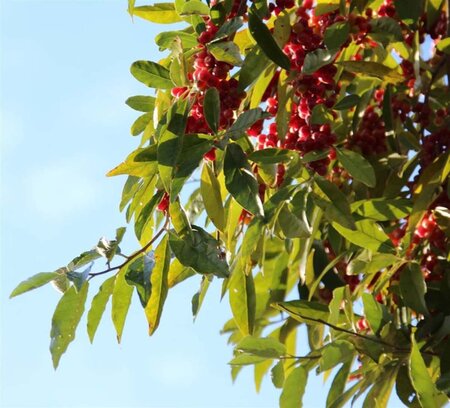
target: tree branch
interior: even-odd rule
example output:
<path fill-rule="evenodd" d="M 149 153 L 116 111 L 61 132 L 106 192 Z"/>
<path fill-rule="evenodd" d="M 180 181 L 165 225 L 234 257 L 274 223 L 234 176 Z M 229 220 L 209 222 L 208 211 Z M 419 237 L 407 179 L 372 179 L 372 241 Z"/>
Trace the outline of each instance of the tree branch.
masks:
<path fill-rule="evenodd" d="M 166 231 L 169 224 L 170 219 L 168 215 L 167 216 L 164 224 L 162 227 L 150 241 L 142 248 L 126 258 L 126 260 L 121 264 L 117 266 L 113 267 L 109 267 L 102 271 L 94 273 L 89 273 L 89 280 L 96 276 L 102 275 L 117 270 L 119 270 L 125 266 L 134 259 L 138 256 L 143 253 L 154 244 L 155 241 L 161 236 L 164 231 Z"/>

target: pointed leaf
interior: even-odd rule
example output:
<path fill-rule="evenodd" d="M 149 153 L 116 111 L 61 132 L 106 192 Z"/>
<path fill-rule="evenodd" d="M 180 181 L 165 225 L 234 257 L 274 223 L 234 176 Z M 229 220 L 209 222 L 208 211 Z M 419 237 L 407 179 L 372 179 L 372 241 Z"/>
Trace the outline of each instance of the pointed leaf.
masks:
<path fill-rule="evenodd" d="M 175 10 L 174 3 L 155 3 L 154 5 L 134 7 L 131 14 L 137 16 L 153 23 L 168 24 L 174 23 L 182 21 Z"/>
<path fill-rule="evenodd" d="M 129 285 L 126 281 L 125 275 L 127 271 L 127 266 L 123 266 L 119 271 L 115 278 L 115 281 L 112 296 L 112 306 L 111 315 L 114 326 L 116 330 L 117 340 L 120 344 L 122 335 L 125 322 L 131 301 L 132 296 L 133 292 L 133 287 Z"/>
<path fill-rule="evenodd" d="M 258 215 L 263 215 L 263 209 L 261 200 L 259 196 L 259 186 L 257 181 L 246 158 L 245 154 L 240 146 L 236 142 L 228 145 L 225 152 L 224 165 L 225 182 L 227 189 L 240 205 L 253 214 Z"/>
<path fill-rule="evenodd" d="M 311 75 L 322 67 L 331 64 L 334 60 L 337 54 L 336 50 L 317 49 L 317 50 L 308 53 L 305 58 L 302 70 L 302 73 L 306 75 Z"/>
<path fill-rule="evenodd" d="M 208 216 L 216 227 L 221 231 L 224 232 L 225 228 L 225 215 L 219 182 L 212 169 L 209 164 L 205 163 L 202 170 L 200 187 L 204 205 Z"/>
<path fill-rule="evenodd" d="M 252 7 L 248 14 L 249 21 L 248 21 L 250 33 L 267 57 L 278 65 L 286 70 L 290 70 L 290 62 L 288 57 L 283 52 L 278 45 L 267 26 L 260 19 L 256 11 Z"/>
<path fill-rule="evenodd" d="M 168 235 L 165 235 L 156 249 L 154 254 L 155 264 L 151 276 L 151 293 L 149 301 L 145 308 L 145 312 L 149 327 L 149 334 L 152 335 L 158 327 L 164 304 L 168 291 L 168 274 L 170 262 L 170 250 L 168 242 Z"/>
<path fill-rule="evenodd" d="M 421 270 L 419 265 L 415 263 L 410 263 L 400 274 L 400 290 L 404 304 L 417 312 L 427 316 L 429 313 L 425 301 L 425 294 L 427 290 L 426 284 Z"/>
<path fill-rule="evenodd" d="M 44 273 L 39 273 L 33 276 L 22 282 L 11 292 L 10 297 L 11 298 L 32 290 L 33 290 L 46 284 L 57 278 L 58 278 L 59 274 L 55 272 L 42 272 Z"/>
<path fill-rule="evenodd" d="M 244 335 L 249 335 L 253 334 L 255 320 L 256 300 L 255 290 L 253 278 L 252 274 L 246 275 L 242 269 L 236 269 L 231 276 L 229 283 L 229 300 L 234 319 L 240 331 Z"/>
<path fill-rule="evenodd" d="M 130 70 L 133 76 L 139 81 L 150 87 L 158 89 L 170 89 L 174 86 L 170 78 L 170 74 L 169 70 L 158 64 L 154 62 L 148 61 L 135 61 L 131 66 Z"/>
<path fill-rule="evenodd" d="M 109 299 L 112 294 L 114 287 L 116 277 L 113 276 L 108 279 L 104 281 L 100 288 L 98 293 L 93 298 L 90 309 L 88 313 L 87 322 L 87 330 L 89 337 L 91 343 L 92 343 L 99 324 Z"/>
<path fill-rule="evenodd" d="M 203 106 L 205 118 L 211 130 L 215 133 L 217 133 L 219 125 L 220 117 L 220 102 L 219 93 L 215 87 L 212 87 L 207 89 L 205 93 Z"/>
<path fill-rule="evenodd" d="M 236 346 L 236 350 L 250 354 L 256 355 L 261 357 L 272 358 L 278 358 L 286 355 L 286 347 L 276 339 L 271 337 L 259 338 L 251 336 L 247 336 L 242 339 Z"/>
<path fill-rule="evenodd" d="M 369 187 L 375 187 L 376 183 L 376 179 L 375 172 L 371 164 L 362 156 L 358 153 L 347 149 L 336 148 L 337 157 L 342 165 L 349 173 L 354 179 L 359 181 L 365 184 Z"/>
<path fill-rule="evenodd" d="M 54 369 L 58 367 L 61 356 L 67 349 L 70 343 L 74 340 L 76 329 L 84 312 L 86 298 L 87 296 L 89 285 L 87 281 L 83 286 L 80 291 L 77 292 L 74 286 L 70 287 L 64 294 L 58 303 L 52 318 L 52 324 L 50 336 L 51 337 L 50 350 L 52 357 Z"/>
<path fill-rule="evenodd" d="M 308 375 L 308 374 L 305 368 L 301 366 L 294 369 L 285 380 L 282 393 L 281 393 L 279 402 L 280 408 L 301 408 L 303 395 L 305 391 Z"/>

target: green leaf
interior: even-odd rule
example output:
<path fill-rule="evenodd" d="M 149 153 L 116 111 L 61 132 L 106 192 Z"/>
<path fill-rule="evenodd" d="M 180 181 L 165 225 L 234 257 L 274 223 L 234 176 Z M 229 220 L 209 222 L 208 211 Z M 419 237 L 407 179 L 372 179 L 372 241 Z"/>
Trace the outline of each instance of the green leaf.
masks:
<path fill-rule="evenodd" d="M 270 375 L 271 377 L 272 382 L 276 388 L 283 388 L 284 383 L 285 379 L 284 364 L 282 360 L 280 360 L 279 362 L 272 367 Z"/>
<path fill-rule="evenodd" d="M 217 133 L 219 125 L 220 117 L 220 102 L 219 93 L 215 87 L 212 87 L 207 89 L 204 96 L 204 101 L 203 106 L 205 118 L 211 130 L 215 133 Z"/>
<path fill-rule="evenodd" d="M 317 0 L 317 4 L 315 8 L 314 13 L 316 16 L 320 16 L 320 15 L 332 12 L 338 9 L 340 4 L 340 0 Z"/>
<path fill-rule="evenodd" d="M 145 112 L 152 112 L 155 106 L 155 98 L 150 96 L 145 96 L 137 95 L 139 96 L 134 96 L 127 99 L 125 103 L 130 107 L 135 110 Z"/>
<path fill-rule="evenodd" d="M 321 200 L 316 196 L 314 202 L 324 210 L 324 215 L 331 220 L 337 222 L 347 228 L 354 229 L 355 225 L 351 215 L 350 206 L 346 197 L 339 189 L 336 185 L 321 177 L 315 177 L 315 182 L 322 192 L 329 200 Z"/>
<path fill-rule="evenodd" d="M 207 275 L 206 275 L 202 277 L 200 288 L 198 292 L 194 295 L 191 302 L 192 304 L 192 312 L 194 320 L 195 320 L 199 312 L 203 302 L 204 298 L 209 287 L 211 281 Z"/>
<path fill-rule="evenodd" d="M 411 200 L 400 198 L 391 199 L 383 198 L 376 199 L 364 200 L 353 203 L 352 202 L 351 209 L 365 218 L 370 218 L 377 221 L 385 221 L 402 219 L 408 216 L 411 211 Z"/>
<path fill-rule="evenodd" d="M 438 408 L 439 406 L 436 399 L 438 393 L 435 387 L 435 385 L 429 373 L 421 354 L 413 333 L 411 335 L 411 353 L 409 361 L 409 372 L 408 372 L 411 382 L 416 393 L 421 406 L 424 408 Z"/>
<path fill-rule="evenodd" d="M 170 78 L 170 74 L 169 70 L 158 64 L 154 62 L 140 60 L 142 61 L 137 61 L 132 64 L 130 70 L 133 76 L 139 81 L 150 87 L 158 89 L 170 89 L 174 86 Z"/>
<path fill-rule="evenodd" d="M 253 277 L 251 271 L 247 276 L 243 269 L 235 269 L 232 274 L 229 283 L 229 300 L 234 319 L 240 331 L 244 335 L 249 335 L 253 334 L 255 321 L 256 299 Z"/>
<path fill-rule="evenodd" d="M 55 272 L 42 272 L 44 273 L 39 273 L 31 277 L 26 280 L 21 282 L 10 294 L 10 298 L 14 297 L 42 286 L 50 282 L 56 278 L 58 278 L 59 274 Z"/>
<path fill-rule="evenodd" d="M 272 306 L 277 309 L 283 311 L 287 313 L 296 320 L 310 324 L 320 323 L 327 322 L 330 314 L 327 306 L 323 304 L 316 302 L 312 302 L 304 300 L 293 300 L 295 301 L 282 302 L 273 304 Z"/>
<path fill-rule="evenodd" d="M 420 266 L 415 263 L 410 263 L 405 269 L 400 272 L 400 289 L 402 298 L 405 305 L 411 308 L 417 312 L 428 316 L 429 314 L 425 301 L 425 294 L 427 290 L 426 285 Z"/>
<path fill-rule="evenodd" d="M 437 42 L 436 48 L 440 51 L 446 54 L 446 55 L 450 55 L 450 37 L 449 37 L 441 39 L 438 43 Z"/>
<path fill-rule="evenodd" d="M 350 31 L 349 22 L 337 22 L 328 27 L 325 31 L 324 36 L 324 40 L 326 47 L 330 50 L 334 50 L 338 49 L 347 41 Z"/>
<path fill-rule="evenodd" d="M 332 368 L 341 363 L 345 363 L 353 359 L 353 355 L 355 351 L 353 345 L 347 341 L 343 340 L 335 340 L 327 345 L 323 348 L 321 353 L 321 357 L 319 361 L 319 372 L 323 372 L 328 370 Z"/>
<path fill-rule="evenodd" d="M 192 268 L 182 265 L 179 260 L 175 258 L 171 264 L 169 269 L 168 278 L 168 284 L 169 288 L 173 287 L 178 284 L 192 276 L 195 275 L 195 271 Z"/>
<path fill-rule="evenodd" d="M 135 219 L 135 223 L 134 228 L 137 239 L 140 240 L 144 234 L 144 232 L 150 224 L 151 227 L 153 219 L 152 216 L 156 207 L 161 200 L 164 194 L 164 190 L 160 190 L 155 193 L 148 203 L 145 204 L 139 213 L 139 214 Z"/>
<path fill-rule="evenodd" d="M 174 43 L 178 37 L 181 41 L 182 47 L 184 49 L 191 49 L 197 46 L 198 42 L 196 36 L 192 34 L 182 31 L 170 31 L 166 32 L 162 32 L 158 34 L 155 38 L 155 42 L 159 47 L 160 51 L 167 49 L 171 49 Z"/>
<path fill-rule="evenodd" d="M 120 344 L 126 318 L 131 301 L 132 296 L 133 292 L 133 287 L 129 285 L 126 281 L 125 275 L 127 271 L 127 265 L 120 269 L 116 276 L 112 296 L 112 306 L 111 315 L 114 326 L 116 330 L 117 340 Z"/>
<path fill-rule="evenodd" d="M 358 221 L 354 224 L 356 225 L 356 230 L 351 230 L 335 222 L 331 223 L 336 230 L 336 231 L 349 241 L 354 244 L 375 252 L 390 253 L 394 253 L 395 250 L 389 238 L 378 224 L 370 220 L 369 219 Z"/>
<path fill-rule="evenodd" d="M 369 23 L 371 28 L 370 30 L 370 34 L 375 40 L 379 37 L 387 42 L 403 41 L 403 37 L 402 30 L 398 22 L 392 18 L 388 17 L 380 17 L 382 18 L 371 19 Z"/>
<path fill-rule="evenodd" d="M 147 304 L 151 293 L 151 286 L 150 277 L 155 263 L 154 260 L 153 254 L 143 253 L 132 261 L 129 266 L 125 275 L 125 278 L 128 284 L 135 287 L 139 297 L 141 304 L 144 309 Z"/>
<path fill-rule="evenodd" d="M 240 366 L 257 364 L 267 360 L 267 358 L 254 355 L 251 355 L 243 353 L 239 354 L 228 363 L 229 364 L 233 366 Z"/>
<path fill-rule="evenodd" d="M 286 149 L 274 148 L 265 148 L 267 149 L 258 150 L 253 152 L 248 155 L 249 160 L 257 163 L 268 164 L 272 164 L 290 161 L 297 155 L 297 152 L 290 150 Z"/>
<path fill-rule="evenodd" d="M 147 112 L 136 119 L 132 125 L 130 131 L 132 136 L 136 136 L 144 132 L 148 125 L 152 123 L 153 114 Z"/>
<path fill-rule="evenodd" d="M 155 3 L 154 5 L 134 7 L 133 10 L 132 15 L 137 16 L 153 23 L 168 24 L 174 23 L 182 21 L 175 10 L 174 3 Z"/>
<path fill-rule="evenodd" d="M 76 329 L 83 314 L 89 286 L 87 281 L 82 287 L 80 291 L 77 292 L 74 286 L 71 286 L 64 294 L 58 303 L 52 318 L 52 325 L 50 335 L 51 339 L 50 348 L 54 368 L 57 369 L 61 357 L 67 349 L 70 343 L 74 340 Z"/>
<path fill-rule="evenodd" d="M 164 304 L 168 291 L 168 274 L 170 262 L 170 250 L 168 242 L 168 235 L 165 235 L 159 244 L 155 251 L 154 257 L 155 259 L 155 264 L 151 276 L 151 293 L 149 301 L 145 308 L 145 312 L 149 327 L 149 334 L 152 335 L 158 327 Z"/>
<path fill-rule="evenodd" d="M 334 378 L 329 390 L 326 402 L 326 406 L 329 407 L 343 394 L 347 383 L 349 374 L 351 369 L 352 360 L 348 360 L 350 361 L 345 362 L 339 370 Z"/>
<path fill-rule="evenodd" d="M 376 62 L 366 61 L 340 61 L 336 63 L 341 65 L 348 71 L 352 72 L 356 74 L 362 74 L 378 78 L 388 83 L 396 84 L 404 81 L 402 74 L 382 64 Z"/>
<path fill-rule="evenodd" d="M 209 44 L 207 47 L 210 53 L 219 61 L 225 62 L 235 66 L 241 66 L 243 62 L 241 57 L 239 48 L 234 42 L 230 41 L 222 41 Z"/>
<path fill-rule="evenodd" d="M 360 98 L 359 96 L 355 94 L 351 94 L 346 96 L 338 101 L 333 107 L 334 110 L 346 110 L 355 106 L 358 105 Z"/>
<path fill-rule="evenodd" d="M 254 108 L 245 111 L 240 115 L 227 131 L 226 135 L 230 138 L 234 140 L 238 139 L 256 122 L 261 119 L 265 116 L 261 108 Z"/>
<path fill-rule="evenodd" d="M 267 68 L 271 63 L 270 61 L 257 45 L 251 49 L 251 50 L 245 57 L 242 67 L 239 72 L 239 90 L 242 91 L 248 86 L 254 83 L 254 82 Z"/>
<path fill-rule="evenodd" d="M 227 21 L 222 25 L 221 25 L 214 38 L 216 40 L 222 39 L 227 37 L 233 34 L 243 26 L 243 18 L 239 16 L 231 19 Z"/>
<path fill-rule="evenodd" d="M 207 162 L 205 163 L 202 171 L 200 185 L 202 197 L 206 212 L 209 217 L 218 230 L 224 232 L 225 228 L 225 215 L 219 182 L 212 169 Z"/>
<path fill-rule="evenodd" d="M 349 173 L 354 179 L 359 181 L 365 184 L 369 187 L 375 187 L 376 183 L 376 179 L 375 172 L 371 164 L 362 156 L 358 153 L 347 149 L 336 148 L 337 157 L 342 165 Z"/>
<path fill-rule="evenodd" d="M 210 10 L 208 6 L 206 4 L 199 0 L 190 0 L 183 4 L 180 11 L 180 15 L 186 16 L 191 15 L 202 15 L 207 16 L 210 14 Z"/>
<path fill-rule="evenodd" d="M 403 20 L 407 22 L 411 25 L 416 24 L 419 18 L 423 11 L 423 0 L 394 0 L 395 9 L 399 17 Z"/>
<path fill-rule="evenodd" d="M 187 234 L 191 234 L 192 230 L 186 213 L 183 207 L 180 203 L 179 199 L 178 199 L 172 203 L 170 203 L 169 208 L 169 213 L 172 225 L 178 236 L 183 237 Z"/>
<path fill-rule="evenodd" d="M 381 329 L 391 318 L 391 317 L 383 305 L 376 301 L 373 295 L 368 293 L 363 293 L 362 297 L 364 308 L 364 313 L 374 334 L 377 334 Z"/>
<path fill-rule="evenodd" d="M 185 185 L 186 181 L 190 178 L 192 174 L 199 166 L 205 154 L 214 146 L 210 135 L 200 134 L 188 134 L 183 139 L 183 144 L 178 159 L 174 165 L 173 174 L 173 179 L 171 189 L 171 201 L 175 200 L 177 196 Z"/>
<path fill-rule="evenodd" d="M 169 241 L 171 249 L 180 262 L 184 265 L 190 267 L 201 274 L 213 274 L 221 278 L 228 277 L 229 271 L 226 261 L 222 256 L 219 246 L 219 242 L 201 228 L 196 226 L 192 226 L 192 234 L 187 235 L 181 239 L 173 232 L 169 232 Z"/>
<path fill-rule="evenodd" d="M 166 191 L 170 192 L 173 176 L 174 168 L 178 161 L 183 147 L 184 134 L 186 126 L 188 110 L 188 104 L 187 100 L 181 100 L 174 103 L 169 110 L 167 117 L 167 127 L 160 137 L 157 149 L 158 170 L 162 181 Z"/>
<path fill-rule="evenodd" d="M 248 21 L 250 33 L 267 57 L 275 63 L 286 70 L 290 70 L 290 61 L 280 48 L 266 25 L 262 22 L 254 8 L 250 8 L 248 15 L 249 21 Z"/>
<path fill-rule="evenodd" d="M 259 338 L 251 336 L 246 336 L 236 345 L 236 350 L 239 351 L 258 356 L 268 358 L 278 358 L 286 355 L 286 347 L 281 343 L 277 340 L 271 337 Z"/>
<path fill-rule="evenodd" d="M 301 408 L 303 395 L 305 391 L 308 375 L 308 374 L 305 368 L 300 366 L 293 369 L 286 379 L 284 383 L 283 390 L 280 396 L 279 404 L 280 408 Z"/>
<path fill-rule="evenodd" d="M 324 66 L 331 64 L 334 60 L 338 52 L 335 50 L 318 49 L 308 53 L 305 58 L 302 70 L 303 75 L 311 75 L 319 69 Z"/>
<path fill-rule="evenodd" d="M 116 277 L 112 276 L 105 281 L 103 283 L 100 287 L 99 292 L 93 297 L 90 309 L 88 313 L 87 322 L 87 330 L 91 344 L 93 342 L 96 331 L 100 322 L 109 299 L 112 294 L 114 287 Z"/>
<path fill-rule="evenodd" d="M 305 221 L 305 216 L 303 219 L 301 213 L 299 213 L 298 209 L 286 203 L 286 204 L 282 206 L 280 211 L 278 215 L 278 222 L 284 235 L 288 238 L 306 238 L 310 236 L 311 232 L 308 226 Z"/>
<path fill-rule="evenodd" d="M 227 189 L 240 205 L 250 212 L 255 215 L 263 215 L 263 208 L 261 200 L 259 196 L 259 185 L 253 172 L 241 147 L 236 142 L 228 145 L 225 152 L 224 165 L 225 184 Z"/>

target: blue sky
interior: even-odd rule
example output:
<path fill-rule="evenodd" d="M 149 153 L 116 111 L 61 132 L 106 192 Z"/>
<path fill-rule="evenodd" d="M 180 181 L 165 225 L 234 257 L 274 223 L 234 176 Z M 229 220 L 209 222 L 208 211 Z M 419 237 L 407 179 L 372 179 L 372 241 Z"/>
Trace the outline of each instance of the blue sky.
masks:
<path fill-rule="evenodd" d="M 126 224 L 118 209 L 123 178 L 106 179 L 105 173 L 121 161 L 139 142 L 129 135 L 129 127 L 137 115 L 123 103 L 128 96 L 147 93 L 147 89 L 133 79 L 129 72 L 130 63 L 139 59 L 159 59 L 152 39 L 161 30 L 169 29 L 137 20 L 133 23 L 127 14 L 125 1 L 60 1 L 4 0 L 1 5 L 1 144 L 2 201 L 1 216 L 1 375 L 0 406 L 7 407 L 277 407 L 279 393 L 266 377 L 259 395 L 254 392 L 252 369 L 244 370 L 232 386 L 228 364 L 232 349 L 226 346 L 226 338 L 219 335 L 220 326 L 229 318 L 228 304 L 219 302 L 220 286 L 217 282 L 210 290 L 196 323 L 192 323 L 190 298 L 197 291 L 200 280 L 196 278 L 170 291 L 160 328 L 152 338 L 147 337 L 145 318 L 136 296 L 131 307 L 121 345 L 117 345 L 108 309 L 93 345 L 89 343 L 83 318 L 74 342 L 64 356 L 57 372 L 53 370 L 48 350 L 51 315 L 60 295 L 49 286 L 10 301 L 7 296 L 18 282 L 37 272 L 51 271 L 66 264 L 75 255 L 93 246 L 101 235 L 113 237 L 115 228 Z M 323 406 L 326 394 L 321 379 L 311 376 L 305 400 L 305 407 Z M 129 252 L 136 246 L 131 232 L 123 245 Z M 93 282 L 91 295 L 100 282 Z M 301 351 L 306 351 L 305 337 Z"/>

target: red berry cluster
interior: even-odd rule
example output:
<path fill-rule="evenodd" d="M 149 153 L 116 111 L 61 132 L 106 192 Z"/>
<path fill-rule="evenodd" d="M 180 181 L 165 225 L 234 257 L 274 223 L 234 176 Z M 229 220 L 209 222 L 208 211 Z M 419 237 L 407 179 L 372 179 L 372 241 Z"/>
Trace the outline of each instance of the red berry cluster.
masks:
<path fill-rule="evenodd" d="M 365 111 L 357 132 L 348 140 L 348 147 L 352 148 L 356 147 L 362 154 L 366 156 L 383 154 L 387 151 L 385 131 L 385 126 L 383 121 L 373 106 L 369 106 Z"/>

